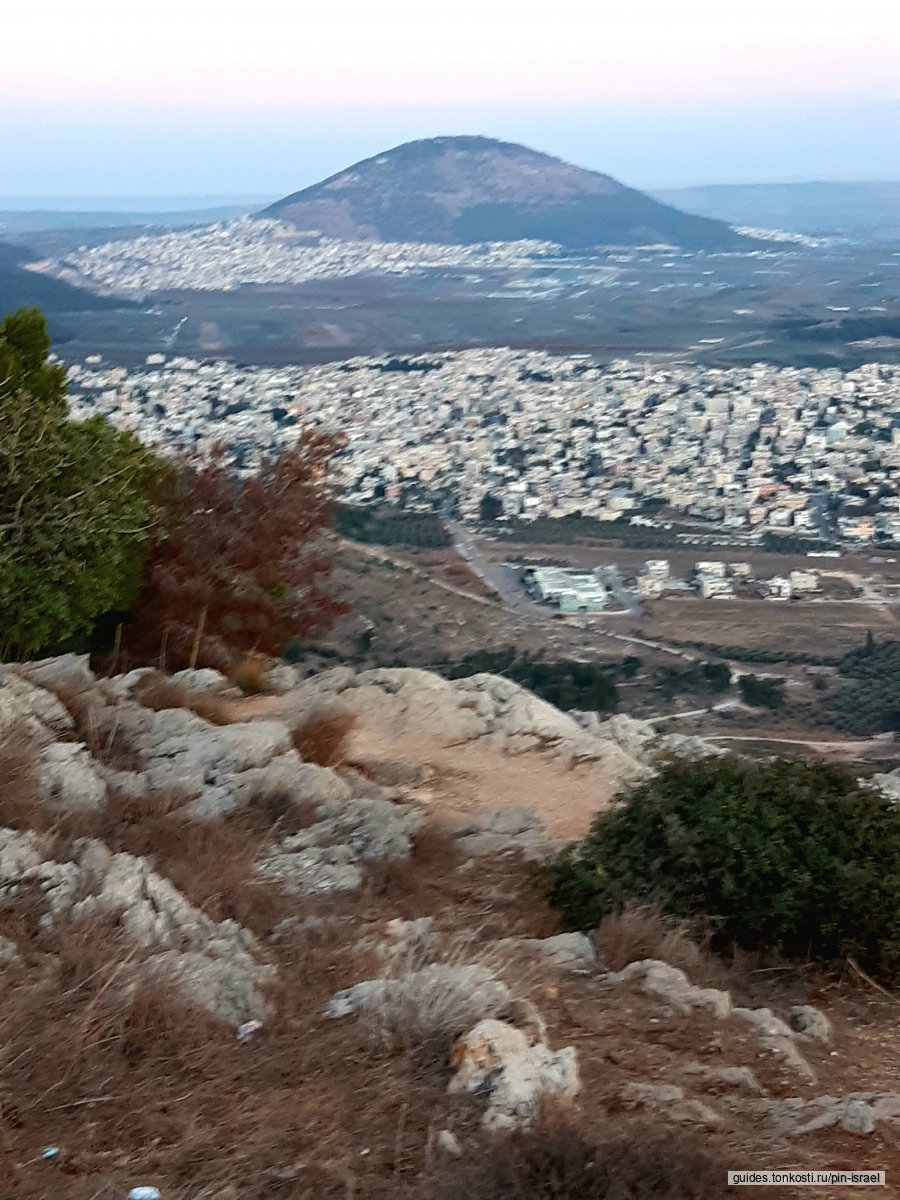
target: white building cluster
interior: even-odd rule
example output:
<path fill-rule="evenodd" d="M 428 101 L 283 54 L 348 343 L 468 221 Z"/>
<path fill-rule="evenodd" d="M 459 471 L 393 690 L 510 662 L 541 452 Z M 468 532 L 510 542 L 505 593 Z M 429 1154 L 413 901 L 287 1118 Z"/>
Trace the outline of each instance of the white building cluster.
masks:
<path fill-rule="evenodd" d="M 229 291 L 244 285 L 290 285 L 318 279 L 343 278 L 368 273 L 403 274 L 430 269 L 516 267 L 560 250 L 555 244 L 530 240 L 459 245 L 349 241 L 323 237 L 314 231 L 298 232 L 293 226 L 276 220 L 245 217 L 196 229 L 110 242 L 69 253 L 55 264 L 61 274 L 73 273 L 98 289 L 127 295 L 174 289 Z"/>
<path fill-rule="evenodd" d="M 836 529 L 844 540 L 869 540 L 877 533 L 900 539 L 900 367 L 870 363 L 851 371 L 780 368 L 761 363 L 746 368 L 716 369 L 688 364 L 656 366 L 622 360 L 600 366 L 587 357 L 498 349 L 482 349 L 397 360 L 358 358 L 326 365 L 267 368 L 151 356 L 146 368 L 132 372 L 95 362 L 70 368 L 73 412 L 101 412 L 154 443 L 205 450 L 224 441 L 239 465 L 291 442 L 299 423 L 311 420 L 343 432 L 346 448 L 339 463 L 348 500 L 359 503 L 405 495 L 422 503 L 455 501 L 464 519 L 476 518 L 486 493 L 502 503 L 503 514 L 524 519 L 581 515 L 603 520 L 646 519 L 662 504 L 699 528 L 750 538 L 767 531 L 831 537 L 834 526 L 832 496 L 843 504 Z"/>

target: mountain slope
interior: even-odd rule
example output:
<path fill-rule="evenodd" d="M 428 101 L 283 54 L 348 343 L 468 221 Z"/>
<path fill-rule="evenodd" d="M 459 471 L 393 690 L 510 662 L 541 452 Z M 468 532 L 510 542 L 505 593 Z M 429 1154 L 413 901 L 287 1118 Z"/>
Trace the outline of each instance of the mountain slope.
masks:
<path fill-rule="evenodd" d="M 134 307 L 129 303 L 100 296 L 86 289 L 75 287 L 60 279 L 25 269 L 22 265 L 36 257 L 23 247 L 0 241 L 0 315 L 22 307 L 38 306 L 46 313 L 65 313 L 128 307 Z"/>
<path fill-rule="evenodd" d="M 604 244 L 631 245 L 666 242 L 692 249 L 731 249 L 748 243 L 722 222 L 680 212 L 597 172 L 588 171 L 523 146 L 482 137 L 438 137 L 407 143 L 357 164 L 321 182 L 276 202 L 258 215 L 286 220 L 298 227 L 345 239 L 462 243 L 527 238 L 548 239 L 573 248 Z"/>

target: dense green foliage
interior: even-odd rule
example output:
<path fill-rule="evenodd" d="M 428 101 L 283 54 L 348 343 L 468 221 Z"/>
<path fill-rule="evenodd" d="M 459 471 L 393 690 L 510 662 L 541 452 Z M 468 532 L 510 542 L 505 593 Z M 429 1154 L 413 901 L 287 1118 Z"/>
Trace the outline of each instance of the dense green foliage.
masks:
<path fill-rule="evenodd" d="M 0 652 L 25 654 L 89 630 L 99 613 L 129 603 L 139 585 L 144 546 L 159 515 L 150 494 L 164 472 L 162 464 L 129 433 L 117 431 L 100 418 L 75 423 L 67 418 L 65 368 L 47 362 L 50 343 L 45 322 L 39 310 L 20 310 L 0 323 L 0 613 Z"/>
<path fill-rule="evenodd" d="M 494 651 L 484 650 L 473 652 L 457 662 L 444 667 L 442 672 L 452 679 L 464 678 L 482 672 L 501 675 L 527 688 L 543 699 L 563 710 L 575 709 L 602 713 L 615 711 L 618 704 L 618 692 L 615 681 L 619 669 L 611 663 L 597 664 L 566 660 L 546 662 L 508 647 Z"/>
<path fill-rule="evenodd" d="M 825 666 L 837 664 L 838 660 L 830 656 L 816 655 L 798 651 L 780 650 L 772 650 L 761 647 L 752 647 L 716 644 L 696 641 L 678 641 L 674 639 L 668 639 L 671 645 L 682 646 L 713 654 L 720 658 L 734 661 L 766 664 L 779 663 L 821 665 Z"/>
<path fill-rule="evenodd" d="M 834 724 L 846 732 L 863 736 L 888 731 L 900 730 L 900 641 L 874 642 L 870 637 L 863 646 L 847 654 L 838 664 L 840 673 L 852 681 L 836 692 L 827 702 Z"/>
<path fill-rule="evenodd" d="M 648 902 L 677 917 L 710 919 L 719 945 L 774 948 L 790 956 L 809 956 L 829 964 L 853 955 L 867 968 L 887 978 L 900 977 L 900 809 L 880 793 L 861 787 L 849 773 L 837 767 L 778 760 L 762 763 L 715 757 L 694 762 L 676 761 L 664 765 L 656 777 L 634 789 L 621 805 L 596 816 L 588 838 L 565 849 L 548 868 L 551 900 L 572 928 L 594 928 L 603 916 L 634 902 Z"/>
<path fill-rule="evenodd" d="M 783 705 L 785 698 L 784 679 L 760 677 L 749 673 L 741 676 L 739 682 L 739 688 L 742 700 L 753 707 L 778 708 Z"/>
<path fill-rule="evenodd" d="M 664 697 L 669 698 L 684 692 L 701 695 L 714 695 L 727 690 L 730 684 L 731 671 L 727 663 L 707 661 L 693 663 L 684 667 L 665 666 L 657 669 L 654 680 Z"/>
<path fill-rule="evenodd" d="M 335 512 L 335 526 L 338 534 L 361 543 L 418 548 L 444 548 L 450 545 L 451 538 L 443 522 L 435 514 L 405 510 L 389 505 L 377 507 L 340 506 Z"/>

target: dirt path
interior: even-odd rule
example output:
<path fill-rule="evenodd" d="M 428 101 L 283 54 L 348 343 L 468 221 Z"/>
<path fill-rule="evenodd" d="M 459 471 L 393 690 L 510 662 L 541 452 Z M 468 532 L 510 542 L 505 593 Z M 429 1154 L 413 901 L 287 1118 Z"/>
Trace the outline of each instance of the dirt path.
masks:
<path fill-rule="evenodd" d="M 371 761 L 420 763 L 432 769 L 434 777 L 415 797 L 434 817 L 450 819 L 466 818 L 500 807 L 523 805 L 535 808 L 554 841 L 567 841 L 585 835 L 596 812 L 609 802 L 619 781 L 594 763 L 568 769 L 561 759 L 547 753 L 532 752 L 511 756 L 483 743 L 451 745 L 436 735 L 415 731 L 398 734 L 372 716 L 353 733 L 350 757 L 361 762 Z"/>

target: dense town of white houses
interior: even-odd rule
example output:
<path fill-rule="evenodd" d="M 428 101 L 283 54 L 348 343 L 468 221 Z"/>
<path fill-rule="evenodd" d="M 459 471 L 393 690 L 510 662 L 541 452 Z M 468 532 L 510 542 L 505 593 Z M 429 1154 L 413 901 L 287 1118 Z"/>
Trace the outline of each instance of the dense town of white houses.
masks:
<path fill-rule="evenodd" d="M 69 368 L 71 407 L 76 417 L 100 412 L 154 444 L 205 451 L 221 441 L 242 468 L 291 441 L 305 421 L 342 431 L 346 445 L 338 464 L 347 501 L 361 503 L 382 499 L 456 507 L 463 519 L 476 518 L 486 493 L 500 500 L 504 514 L 525 519 L 579 514 L 602 520 L 648 520 L 647 513 L 662 503 L 685 518 L 732 535 L 758 535 L 770 530 L 850 540 L 900 539 L 900 367 L 868 363 L 854 370 L 779 368 L 763 364 L 723 370 L 687 364 L 652 365 L 622 360 L 600 366 L 586 355 L 556 356 L 543 352 L 482 349 L 398 359 L 357 358 L 325 365 L 268 368 L 150 355 L 144 368 L 130 372 L 93 357 Z"/>
<path fill-rule="evenodd" d="M 310 280 L 346 278 L 371 272 L 397 274 L 434 269 L 471 269 L 514 268 L 559 251 L 555 243 L 530 240 L 482 243 L 468 245 L 358 241 L 329 238 L 312 231 L 299 231 L 289 224 L 275 220 L 245 217 L 200 228 L 120 240 L 71 251 L 53 265 L 59 274 L 73 273 L 98 289 L 125 294 L 177 289 L 229 291 L 247 284 L 299 284 Z"/>

